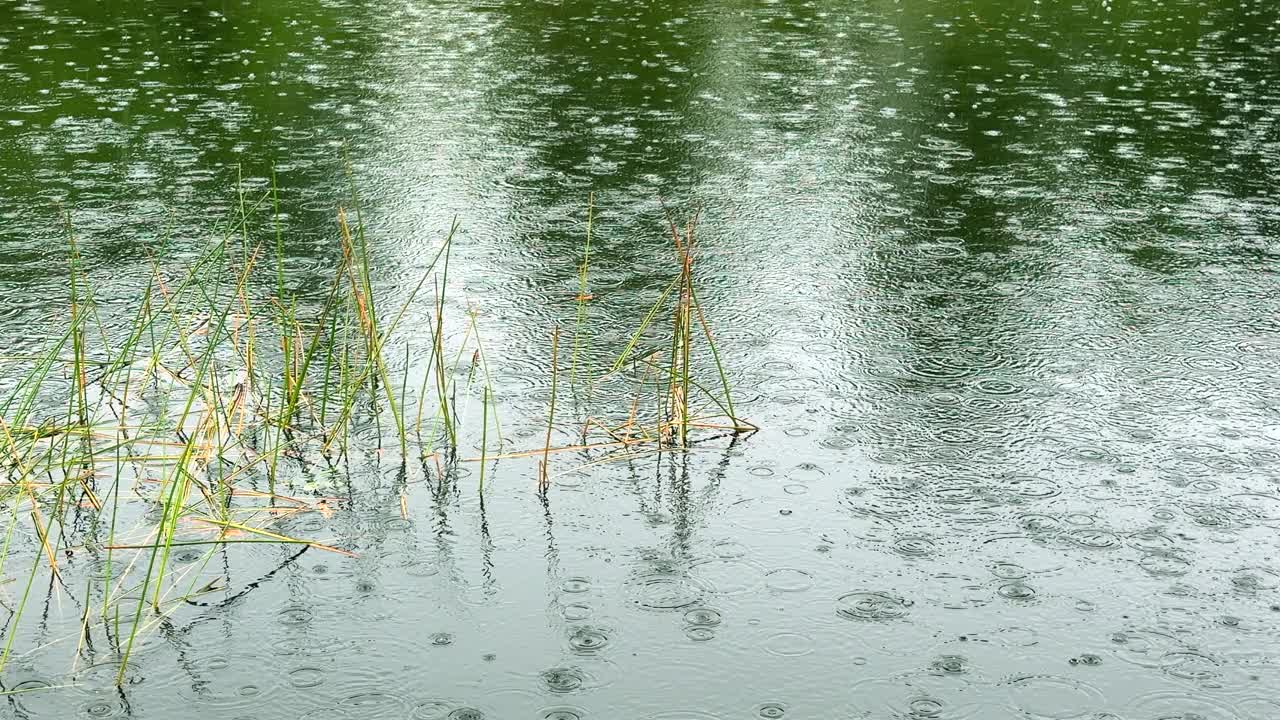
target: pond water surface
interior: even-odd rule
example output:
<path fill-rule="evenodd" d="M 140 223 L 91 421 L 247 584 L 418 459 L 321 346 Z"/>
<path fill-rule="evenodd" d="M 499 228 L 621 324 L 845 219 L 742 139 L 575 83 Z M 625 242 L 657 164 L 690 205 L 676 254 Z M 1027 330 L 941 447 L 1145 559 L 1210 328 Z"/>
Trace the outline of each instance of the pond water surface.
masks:
<path fill-rule="evenodd" d="M 821 0 L 102 2 L 0 0 L 0 335 L 7 353 L 32 351 L 65 319 L 66 254 L 59 211 L 68 210 L 101 302 L 127 306 L 147 279 L 152 254 L 176 265 L 210 242 L 244 186 L 260 192 L 275 169 L 286 223 L 288 284 L 305 294 L 338 260 L 334 209 L 347 201 L 346 162 L 362 197 L 379 284 L 403 298 L 457 215 L 451 304 L 472 308 L 484 330 L 511 449 L 541 446 L 550 327 L 572 319 L 589 192 L 595 203 L 586 366 L 603 371 L 673 271 L 659 196 L 682 215 L 701 207 L 698 283 L 742 407 L 761 432 L 706 443 L 685 457 L 646 456 L 561 476 L 540 498 L 532 463 L 498 461 L 480 497 L 473 468 L 443 483 L 370 454 L 342 485 L 293 489 L 342 497 L 330 515 L 291 519 L 283 529 L 338 544 L 356 557 L 270 545 L 231 545 L 201 571 L 225 588 L 171 615 L 147 637 L 116 692 L 117 657 L 96 628 L 81 635 L 81 596 L 94 568 L 72 557 L 62 567 L 68 594 L 48 583 L 17 630 L 4 684 L 0 716 L 20 718 L 126 717 L 296 720 L 858 718 L 962 720 L 1274 720 L 1280 713 L 1280 5 L 1264 1 Z M 26 573 L 14 559 L 0 592 L 10 608 Z M 34 557 L 36 538 L 19 531 L 12 557 Z"/>

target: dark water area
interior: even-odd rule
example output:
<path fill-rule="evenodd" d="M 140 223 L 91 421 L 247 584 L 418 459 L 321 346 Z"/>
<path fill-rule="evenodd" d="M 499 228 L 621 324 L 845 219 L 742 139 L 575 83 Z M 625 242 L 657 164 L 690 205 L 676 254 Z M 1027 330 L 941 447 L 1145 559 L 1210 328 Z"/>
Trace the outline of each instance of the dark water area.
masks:
<path fill-rule="evenodd" d="M 595 201 L 585 367 L 602 373 L 673 273 L 660 197 L 681 217 L 701 208 L 698 286 L 742 409 L 761 432 L 707 443 L 682 457 L 648 455 L 560 474 L 540 498 L 531 461 L 498 460 L 478 494 L 474 464 L 445 484 L 369 452 L 340 480 L 319 478 L 290 494 L 341 497 L 331 511 L 284 518 L 278 529 L 337 545 L 356 557 L 266 544 L 227 545 L 208 564 L 178 555 L 218 589 L 152 623 L 118 690 L 109 622 L 81 629 L 93 565 L 68 557 L 60 584 L 40 578 L 0 679 L 2 716 L 349 720 L 841 718 L 960 720 L 1274 720 L 1280 711 L 1280 5 L 1261 1 L 618 1 L 0 2 L 0 345 L 7 354 L 39 349 L 67 315 L 66 210 L 111 333 L 158 263 L 177 266 L 222 238 L 241 198 L 279 184 L 288 286 L 306 296 L 339 262 L 335 210 L 358 192 L 379 284 L 388 297 L 405 299 L 457 216 L 450 307 L 474 312 L 494 368 L 508 450 L 539 447 L 546 416 L 550 327 L 573 322 L 589 196 Z M 41 544 L 13 502 L 0 596 L 10 617 Z M 426 359 L 400 345 L 396 370 L 420 378 Z M 427 332 L 429 309 L 415 305 L 404 321 L 410 337 Z M 585 451 L 554 460 L 564 470 L 596 458 Z"/>

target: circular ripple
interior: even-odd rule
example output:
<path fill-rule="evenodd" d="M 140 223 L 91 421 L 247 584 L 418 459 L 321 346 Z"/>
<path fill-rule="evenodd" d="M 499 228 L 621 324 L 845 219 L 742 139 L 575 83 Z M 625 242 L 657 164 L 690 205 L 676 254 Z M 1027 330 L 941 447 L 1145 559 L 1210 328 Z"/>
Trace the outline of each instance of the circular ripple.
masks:
<path fill-rule="evenodd" d="M 771 703 L 764 703 L 756 707 L 755 712 L 758 717 L 767 720 L 779 720 L 786 715 L 787 706 L 781 703 L 769 702 Z"/>
<path fill-rule="evenodd" d="M 690 626 L 685 628 L 684 633 L 690 640 L 697 642 L 705 642 L 714 639 L 716 636 L 715 630 L 709 627 L 701 626 Z"/>
<path fill-rule="evenodd" d="M 793 568 L 781 568 L 770 571 L 765 574 L 766 585 L 771 589 L 781 592 L 800 592 L 810 589 L 813 585 L 813 578 L 808 572 Z"/>
<path fill-rule="evenodd" d="M 72 679 L 77 685 L 92 689 L 109 687 L 114 685 L 120 672 L 121 663 L 117 661 L 110 661 L 81 667 L 72 674 Z M 137 663 L 131 660 L 128 665 L 124 678 L 124 683 L 128 685 L 137 685 L 145 680 L 139 672 Z"/>
<path fill-rule="evenodd" d="M 385 693 L 373 691 L 357 693 L 341 699 L 337 704 L 338 708 L 364 720 L 397 720 L 405 716 L 409 711 L 410 707 L 407 701 L 397 696 Z"/>
<path fill-rule="evenodd" d="M 1266 697 L 1252 696 L 1240 700 L 1236 706 L 1244 715 L 1247 720 L 1269 720 L 1280 717 L 1280 697 Z"/>
<path fill-rule="evenodd" d="M 589 618 L 593 613 L 593 609 L 584 604 L 575 604 L 565 605 L 561 610 L 561 616 L 565 619 L 571 621 L 580 621 Z"/>
<path fill-rule="evenodd" d="M 1020 582 L 1012 582 L 1000 586 L 997 591 L 1000 596 L 1007 599 L 1016 601 L 1027 602 L 1034 600 L 1036 597 L 1036 591 L 1030 586 Z"/>
<path fill-rule="evenodd" d="M 1083 653 L 1079 656 L 1071 659 L 1069 662 L 1074 665 L 1095 666 L 1101 665 L 1103 660 L 1100 656 L 1090 653 Z"/>
<path fill-rule="evenodd" d="M 1255 520 L 1266 522 L 1280 520 L 1280 496 L 1262 493 L 1243 493 L 1230 496 L 1230 500 L 1240 507 Z"/>
<path fill-rule="evenodd" d="M 1268 567 L 1246 567 L 1236 571 L 1231 575 L 1230 582 L 1235 589 L 1244 592 L 1251 593 L 1264 590 L 1274 590 L 1280 587 L 1280 572 Z"/>
<path fill-rule="evenodd" d="M 980 708 L 974 705 L 961 703 L 967 690 L 971 687 L 969 680 L 961 675 L 951 675 L 929 672 L 868 679 L 857 683 L 853 688 L 854 697 L 860 698 L 860 703 L 874 703 L 877 707 L 864 716 L 870 718 L 890 718 L 906 720 L 959 720 L 976 716 Z"/>
<path fill-rule="evenodd" d="M 826 436 L 817 442 L 822 447 L 831 450 L 842 451 L 851 449 L 857 446 L 857 440 L 853 437 L 841 435 Z"/>
<path fill-rule="evenodd" d="M 763 649 L 770 654 L 782 657 L 797 657 L 809 654 L 813 652 L 815 644 L 812 638 L 804 634 L 792 632 L 782 632 L 770 636 L 763 642 Z"/>
<path fill-rule="evenodd" d="M 940 655 L 931 662 L 931 668 L 939 672 L 947 674 L 963 674 L 969 672 L 969 662 L 967 658 L 961 655 L 948 654 L 946 655 Z"/>
<path fill-rule="evenodd" d="M 1159 720 L 1240 720 L 1239 716 L 1231 707 L 1216 699 L 1206 695 L 1185 694 L 1180 692 L 1157 692 L 1135 698 L 1125 709 L 1125 717 Z"/>
<path fill-rule="evenodd" d="M 721 613 L 717 610 L 710 608 L 695 608 L 688 611 L 684 614 L 684 619 L 685 623 L 691 626 L 697 626 L 712 627 L 720 625 L 722 621 Z"/>
<path fill-rule="evenodd" d="M 104 698 L 88 702 L 80 708 L 80 714 L 84 717 L 99 720 L 125 716 L 128 712 L 127 706 L 117 698 Z"/>
<path fill-rule="evenodd" d="M 1163 671 L 1171 676 L 1183 679 L 1199 681 L 1212 680 L 1220 675 L 1219 664 L 1216 660 L 1204 654 L 1192 651 L 1175 651 L 1166 653 L 1159 660 L 1160 666 Z"/>
<path fill-rule="evenodd" d="M 1032 476 L 1020 476 L 1005 477 L 1002 482 L 1003 487 L 1016 497 L 1024 498 L 1030 500 L 1041 500 L 1055 497 L 1061 493 L 1061 488 L 1053 481 Z"/>
<path fill-rule="evenodd" d="M 566 694 L 575 692 L 581 689 L 586 682 L 586 676 L 581 669 L 573 667 L 557 667 L 542 671 L 539 675 L 539 679 L 543 688 L 553 693 L 560 694 Z"/>
<path fill-rule="evenodd" d="M 882 592 L 859 591 L 846 594 L 837 598 L 837 615 L 844 618 L 854 620 L 878 621 L 898 619 L 906 615 L 911 604 L 910 601 Z"/>
<path fill-rule="evenodd" d="M 1093 686 L 1078 680 L 1048 675 L 1035 675 L 1016 678 L 1003 683 L 1011 703 L 1019 710 L 1033 718 L 1049 720 L 1063 720 L 1088 717 L 1103 708 L 1105 700 L 1102 692 Z"/>
<path fill-rule="evenodd" d="M 561 591 L 572 594 L 583 593 L 589 591 L 591 587 L 590 580 L 580 577 L 570 577 L 562 581 L 560 587 Z"/>
<path fill-rule="evenodd" d="M 734 541 L 725 540 L 714 543 L 711 547 L 713 554 L 717 557 L 727 559 L 744 557 L 747 553 L 747 547 L 741 543 Z"/>
<path fill-rule="evenodd" d="M 1172 653 L 1183 651 L 1187 649 L 1178 639 L 1168 634 L 1145 630 L 1126 630 L 1112 634 L 1111 638 L 1113 650 L 1120 659 L 1142 667 L 1162 668 L 1162 658 Z"/>
<path fill-rule="evenodd" d="M 288 672 L 287 677 L 288 681 L 293 687 L 302 689 L 316 687 L 322 684 L 324 680 L 324 671 L 318 668 L 310 667 L 299 667 Z"/>
<path fill-rule="evenodd" d="M 1176 543 L 1173 539 L 1164 533 L 1153 530 L 1147 530 L 1129 535 L 1128 545 L 1144 552 L 1167 552 Z"/>
<path fill-rule="evenodd" d="M 1199 355 L 1195 356 L 1188 356 L 1180 358 L 1180 362 L 1187 367 L 1194 370 L 1217 374 L 1231 373 L 1239 370 L 1244 366 L 1239 361 L 1225 355 Z"/>
<path fill-rule="evenodd" d="M 941 718 L 948 707 L 943 701 L 936 698 L 926 696 L 911 699 L 908 704 L 911 717 L 922 718 Z"/>
<path fill-rule="evenodd" d="M 454 703 L 440 699 L 429 699 L 420 702 L 412 708 L 409 716 L 410 720 L 439 720 L 446 717 L 454 707 Z"/>
<path fill-rule="evenodd" d="M 586 711 L 581 708 L 570 706 L 554 706 L 540 709 L 537 716 L 544 720 L 583 720 L 587 715 Z"/>
<path fill-rule="evenodd" d="M 665 572 L 652 572 L 635 575 L 628 579 L 624 585 L 624 593 L 632 604 L 642 609 L 657 611 L 668 611 L 682 609 L 698 604 L 710 590 L 706 584 L 688 575 Z"/>
<path fill-rule="evenodd" d="M 895 539 L 890 548 L 897 554 L 909 558 L 918 558 L 930 556 L 937 552 L 937 545 L 932 539 L 922 536 L 906 536 Z"/>
<path fill-rule="evenodd" d="M 199 704 L 207 709 L 222 712 L 230 712 L 241 707 L 248 708 L 260 705 L 263 697 L 270 697 L 276 683 L 284 680 L 277 675 L 252 671 L 258 664 L 257 659 L 251 656 L 238 654 L 229 656 L 216 654 L 192 659 L 186 669 L 201 681 L 182 685 L 177 694 L 190 704 Z M 373 720 L 383 720 L 380 715 Z"/>
<path fill-rule="evenodd" d="M 1109 549 L 1118 547 L 1122 544 L 1120 538 L 1114 533 L 1098 528 L 1085 527 L 1068 532 L 1063 536 L 1070 542 L 1078 546 L 1091 549 Z"/>
<path fill-rule="evenodd" d="M 999 578 L 1007 580 L 1020 580 L 1027 577 L 1028 571 L 1020 565 L 1010 562 L 997 562 L 991 566 L 991 570 L 992 574 Z"/>
<path fill-rule="evenodd" d="M 947 357 L 929 356 L 918 359 L 907 366 L 906 371 L 912 375 L 930 380 L 941 380 L 962 378 L 974 374 L 977 370 L 959 358 Z"/>
<path fill-rule="evenodd" d="M 1027 513 L 1019 516 L 1017 520 L 1019 526 L 1026 532 L 1037 537 L 1042 537 L 1056 534 L 1063 529 L 1063 521 L 1055 516 L 1037 513 Z"/>
<path fill-rule="evenodd" d="M 1001 396 L 1006 396 L 1018 394 L 1025 390 L 1022 386 L 1014 382 L 1008 380 L 997 378 L 982 378 L 974 381 L 974 386 L 980 391 L 988 395 Z"/>
<path fill-rule="evenodd" d="M 607 630 L 598 627 L 584 626 L 573 629 L 569 634 L 568 641 L 570 648 L 574 653 L 586 655 L 596 654 L 606 648 L 610 643 L 610 637 Z"/>

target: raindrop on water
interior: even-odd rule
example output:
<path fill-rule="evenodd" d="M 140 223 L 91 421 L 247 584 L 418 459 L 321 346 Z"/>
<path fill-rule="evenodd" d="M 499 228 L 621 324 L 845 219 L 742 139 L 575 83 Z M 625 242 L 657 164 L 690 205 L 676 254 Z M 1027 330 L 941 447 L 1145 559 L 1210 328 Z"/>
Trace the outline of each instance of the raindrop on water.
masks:
<path fill-rule="evenodd" d="M 906 616 L 911 602 L 882 592 L 854 592 L 840 596 L 837 600 L 837 614 L 844 618 L 858 620 L 891 620 Z"/>

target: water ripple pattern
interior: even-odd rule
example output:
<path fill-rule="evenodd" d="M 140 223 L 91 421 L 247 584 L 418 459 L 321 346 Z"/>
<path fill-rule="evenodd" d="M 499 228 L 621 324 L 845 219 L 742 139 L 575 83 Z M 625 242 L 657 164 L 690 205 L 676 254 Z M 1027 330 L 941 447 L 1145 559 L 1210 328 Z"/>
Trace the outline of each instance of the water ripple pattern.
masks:
<path fill-rule="evenodd" d="M 917 720 L 1272 720 L 1280 715 L 1280 4 L 1273 0 L 1092 0 L 1088 2 L 731 0 L 306 0 L 108 3 L 0 1 L 0 437 L 36 435 L 51 458 L 82 440 L 95 458 L 62 478 L 21 478 L 29 457 L 5 454 L 3 606 L 24 616 L 3 628 L 2 717 L 367 720 L 843 718 Z M 51 351 L 47 387 L 74 388 L 81 340 L 91 380 L 121 357 L 100 352 L 97 337 L 130 337 L 142 298 L 158 303 L 193 256 L 226 241 L 211 284 L 273 309 L 226 317 L 260 377 L 288 366 L 259 333 L 296 299 L 303 346 L 343 254 L 337 209 L 362 222 L 379 325 L 399 324 L 384 354 L 391 381 L 349 436 L 324 456 L 297 458 L 261 436 L 222 518 L 184 518 L 162 578 L 141 591 L 155 525 L 178 470 L 140 478 L 100 435 L 121 403 L 165 414 L 200 371 L 185 348 L 151 354 L 171 318 L 140 334 L 135 359 L 149 374 L 127 397 L 94 397 L 106 425 L 69 421 L 67 397 L 24 399 L 31 357 Z M 633 361 L 613 366 L 676 272 L 669 223 L 698 215 L 692 382 L 719 389 L 721 362 L 738 413 L 761 428 L 749 437 L 702 426 L 688 452 L 618 452 L 633 401 L 662 394 L 647 358 L 666 369 L 668 310 L 635 337 Z M 439 330 L 457 386 L 458 456 L 429 445 L 438 409 L 417 400 Z M 222 493 L 220 443 L 231 416 L 205 434 L 161 438 L 156 453 L 201 437 L 192 492 Z M 558 392 L 549 488 L 537 491 L 551 393 L 550 336 L 560 327 Z M 81 268 L 93 311 L 80 334 L 68 334 L 71 267 Z M 423 274 L 456 216 L 448 276 Z M 415 422 L 405 459 L 385 398 Z M 318 543 L 277 545 L 235 527 L 251 525 Z M 299 416 L 337 411 L 303 387 Z M 498 418 L 486 436 L 490 457 L 480 495 L 480 423 Z M 137 502 L 96 507 L 112 484 Z M 237 289 L 239 262 L 259 256 Z M 59 495 L 33 505 L 28 487 Z"/>

